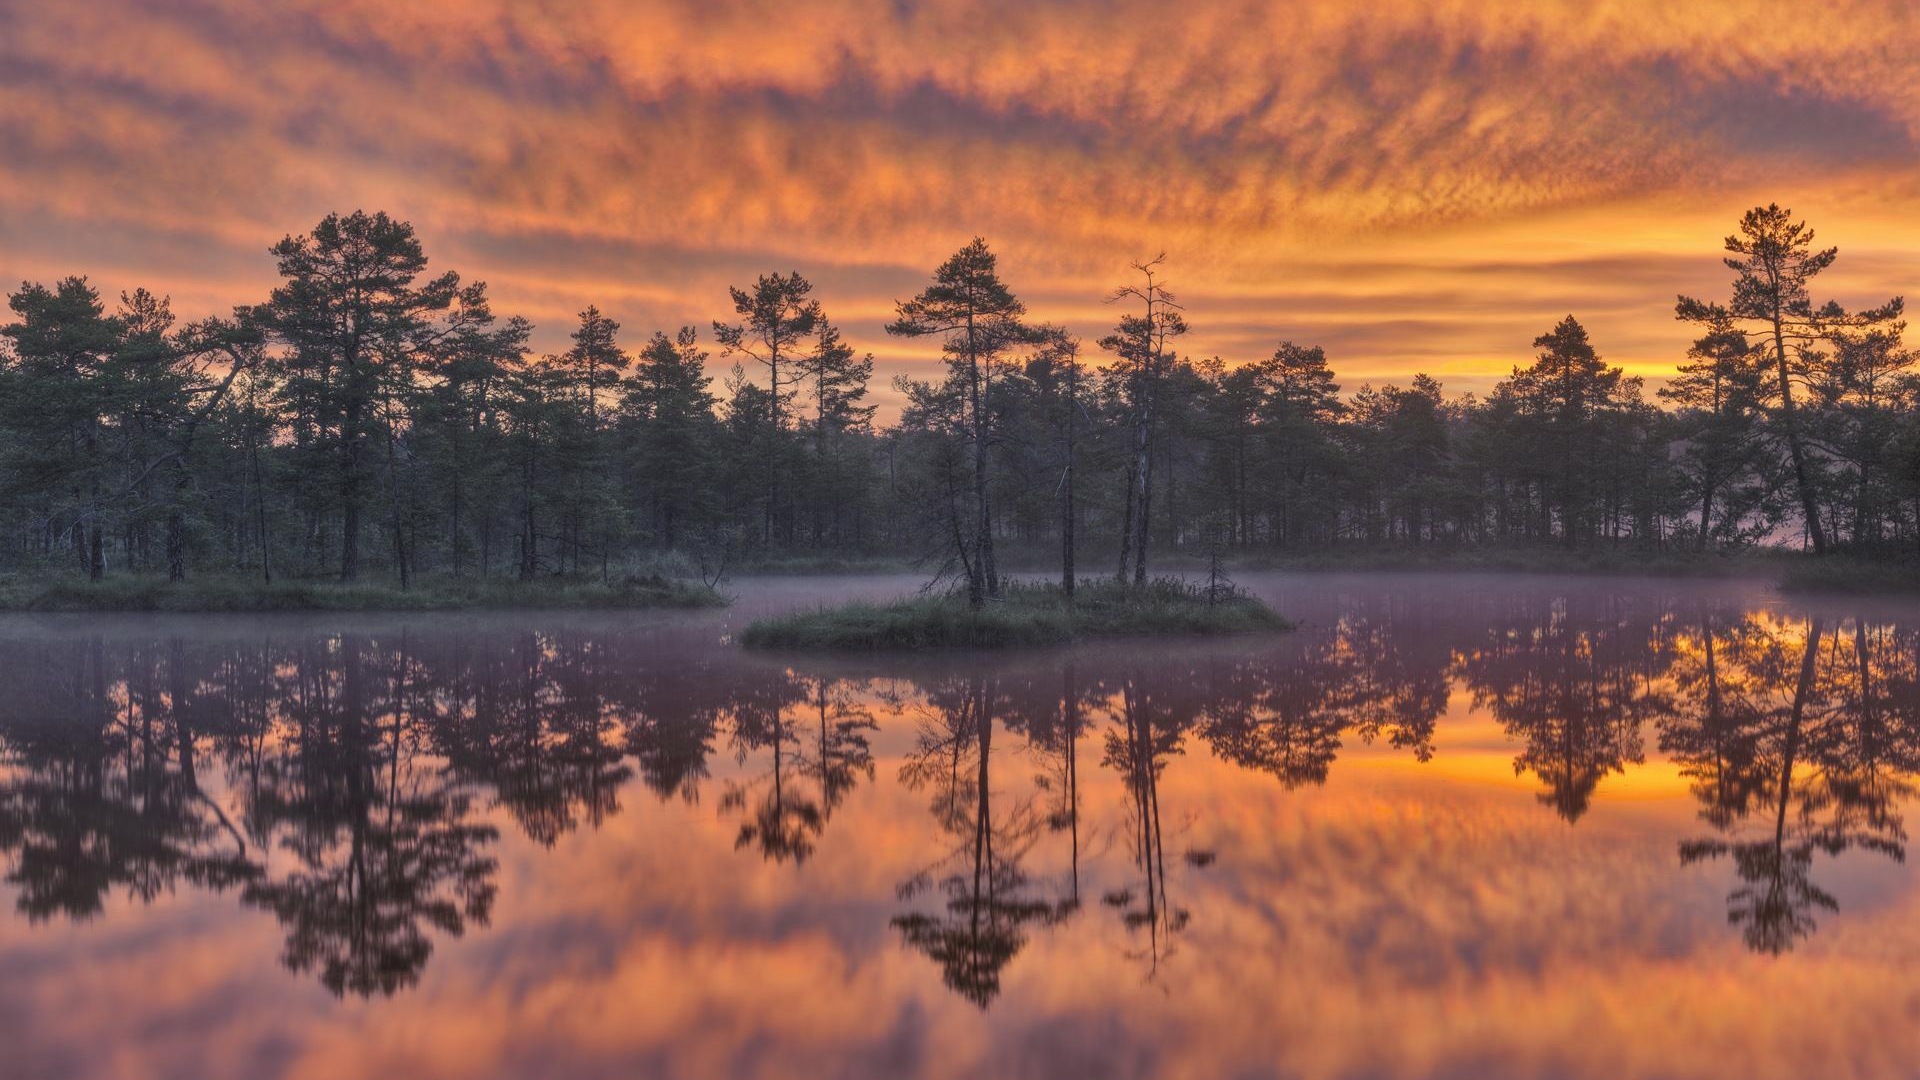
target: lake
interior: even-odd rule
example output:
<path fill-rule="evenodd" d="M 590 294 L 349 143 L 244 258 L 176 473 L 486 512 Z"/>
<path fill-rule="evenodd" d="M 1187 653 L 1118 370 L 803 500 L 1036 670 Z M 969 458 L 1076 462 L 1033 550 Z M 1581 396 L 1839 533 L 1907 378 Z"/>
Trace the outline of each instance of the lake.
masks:
<path fill-rule="evenodd" d="M 913 588 L 907 578 L 743 580 L 727 612 L 302 616 L 6 616 L 0 632 L 0 1073 L 8 1077 L 1504 1077 L 1879 1077 L 1920 1075 L 1920 889 L 1904 854 L 1920 751 L 1920 611 L 1894 602 L 1785 599 L 1759 583 L 1474 576 L 1244 574 L 1240 581 L 1303 624 L 1293 634 L 1217 641 L 1139 641 L 1020 653 L 863 657 L 746 654 L 729 637 L 760 612 Z"/>

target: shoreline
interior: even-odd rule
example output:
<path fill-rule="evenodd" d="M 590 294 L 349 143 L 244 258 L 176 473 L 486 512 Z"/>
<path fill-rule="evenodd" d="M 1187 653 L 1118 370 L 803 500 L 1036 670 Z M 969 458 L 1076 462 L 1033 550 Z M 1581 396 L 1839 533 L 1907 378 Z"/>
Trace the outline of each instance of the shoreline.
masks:
<path fill-rule="evenodd" d="M 331 580 L 293 579 L 268 583 L 230 578 L 199 578 L 177 583 L 146 577 L 110 578 L 101 582 L 70 579 L 47 583 L 15 577 L 0 579 L 0 612 L 59 614 L 113 613 L 252 614 L 279 612 L 436 612 L 542 610 L 694 610 L 727 607 L 729 598 L 699 583 L 652 576 L 606 582 L 566 579 L 525 582 L 509 579 L 432 579 L 405 590 L 386 583 L 344 584 Z"/>
<path fill-rule="evenodd" d="M 431 612 L 545 610 L 645 611 L 719 609 L 733 603 L 725 588 L 658 574 L 630 576 L 604 583 L 596 579 L 430 578 L 405 591 L 388 582 L 340 583 L 331 579 L 281 579 L 269 584 L 230 576 L 202 576 L 178 584 L 147 576 L 111 577 L 99 583 L 68 577 L 50 579 L 17 574 L 0 577 L 0 613 L 102 613 Z M 1920 561 L 1867 561 L 1838 556 L 1818 558 L 1796 552 L 1760 551 L 1728 554 L 1465 550 L 1432 552 L 1384 550 L 1295 555 L 1257 553 L 1221 561 L 1227 573 L 1320 575 L 1405 574 L 1667 578 L 1676 581 L 1758 581 L 1789 595 L 1920 595 Z M 744 568 L 730 575 L 730 582 L 841 577 L 872 578 L 926 574 L 910 560 L 779 561 Z M 1003 561 L 1003 572 L 1043 584 L 1057 574 L 1057 568 L 1016 555 Z M 1189 579 L 1206 571 L 1206 559 L 1182 553 L 1159 561 L 1162 576 Z M 1108 579 L 1092 575 L 1082 579 L 1099 585 Z"/>

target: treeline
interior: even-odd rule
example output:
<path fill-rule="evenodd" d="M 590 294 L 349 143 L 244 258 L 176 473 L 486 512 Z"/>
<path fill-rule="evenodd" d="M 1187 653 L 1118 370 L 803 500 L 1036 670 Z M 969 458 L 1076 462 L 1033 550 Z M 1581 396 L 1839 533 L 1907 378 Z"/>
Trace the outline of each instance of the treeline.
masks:
<path fill-rule="evenodd" d="M 876 554 L 930 556 L 981 601 L 1000 592 L 1000 551 L 1059 562 L 1065 582 L 1092 571 L 1141 582 L 1164 553 L 1373 545 L 1554 545 L 1696 550 L 1776 542 L 1879 557 L 1920 547 L 1920 389 L 1898 299 L 1864 312 L 1815 301 L 1809 283 L 1836 259 L 1785 209 L 1751 210 L 1725 244 L 1734 285 L 1724 303 L 1680 297 L 1675 312 L 1701 335 L 1657 394 L 1606 362 L 1571 314 L 1532 341 L 1537 354 L 1484 397 L 1451 396 L 1430 376 L 1344 393 L 1322 348 L 1284 341 L 1265 359 L 1197 357 L 1180 350 L 1190 327 L 1155 258 L 1112 294 L 1116 327 L 1093 344 L 1029 316 L 979 239 L 939 266 L 922 292 L 899 303 L 888 334 L 938 339 L 948 363 L 940 378 L 895 380 L 905 408 L 892 426 L 875 425 L 871 358 L 846 340 L 800 274 L 769 274 L 731 293 L 723 319 L 639 340 L 590 306 L 561 354 L 533 356 L 528 321 L 495 314 L 483 285 L 429 269 L 412 227 L 381 214 L 336 215 L 272 247 L 282 283 L 261 303 L 179 326 L 164 299 L 138 289 L 111 305 L 82 277 L 20 287 L 0 336 L 0 569 L 186 575 L 192 570 L 354 578 L 376 571 L 406 586 L 420 575 L 612 575 L 652 552 L 680 552 L 713 568 L 740 559 Z"/>

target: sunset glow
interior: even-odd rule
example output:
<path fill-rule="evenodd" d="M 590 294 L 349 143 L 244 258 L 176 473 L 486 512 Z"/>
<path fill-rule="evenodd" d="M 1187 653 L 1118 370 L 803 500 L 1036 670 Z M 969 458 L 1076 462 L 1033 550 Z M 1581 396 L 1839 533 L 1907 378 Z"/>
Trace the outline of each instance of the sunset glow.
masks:
<path fill-rule="evenodd" d="M 725 315 L 725 287 L 770 270 L 802 270 L 856 345 L 879 358 L 876 392 L 891 413 L 890 375 L 928 369 L 930 346 L 883 336 L 879 325 L 938 261 L 974 235 L 987 236 L 1034 313 L 1095 335 L 1114 320 L 1100 300 L 1134 258 L 1164 250 L 1194 329 L 1186 351 L 1240 362 L 1265 356 L 1281 338 L 1324 345 L 1345 387 L 1433 372 L 1453 391 L 1482 391 L 1529 358 L 1528 342 L 1568 312 L 1579 315 L 1606 360 L 1657 380 L 1694 336 L 1671 317 L 1674 293 L 1722 294 L 1719 244 L 1747 206 L 1775 200 L 1810 220 L 1843 257 L 1821 285 L 1849 305 L 1903 293 L 1920 272 L 1920 76 L 1910 4 L 1378 3 L 1372 5 L 880 2 L 785 6 L 749 2 L 199 1 L 165 4 L 95 2 L 0 6 L 0 280 L 87 273 L 109 295 L 141 284 L 168 294 L 188 318 L 263 299 L 275 276 L 267 245 L 334 210 L 383 209 L 413 222 L 437 266 L 489 281 L 499 309 L 534 319 L 538 348 L 559 347 L 577 310 L 593 302 L 640 336 Z"/>
<path fill-rule="evenodd" d="M 815 1078 L 1920 1080 L 1920 887 L 1907 823 L 1920 813 L 1920 337 L 1920 0 L 0 0 L 0 1080 Z"/>

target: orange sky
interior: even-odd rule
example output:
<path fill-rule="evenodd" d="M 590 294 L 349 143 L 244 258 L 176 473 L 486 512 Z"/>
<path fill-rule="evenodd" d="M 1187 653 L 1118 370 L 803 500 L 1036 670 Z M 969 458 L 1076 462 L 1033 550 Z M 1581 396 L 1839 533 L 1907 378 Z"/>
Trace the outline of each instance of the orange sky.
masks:
<path fill-rule="evenodd" d="M 1527 342 L 1569 311 L 1583 319 L 1607 359 L 1652 377 L 1670 369 L 1690 337 L 1670 316 L 1675 291 L 1725 294 L 1718 241 L 1756 200 L 1790 204 L 1843 252 L 1824 284 L 1844 303 L 1878 302 L 1920 280 L 1920 18 L 1909 3 L 1472 2 L 1335 4 L 857 0 L 797 5 L 747 0 L 183 0 L 0 4 L 0 281 L 87 273 L 109 293 L 141 284 L 169 293 L 188 317 L 262 298 L 274 275 L 266 246 L 335 209 L 382 208 L 415 222 L 435 263 L 490 282 L 500 309 L 534 318 L 543 349 L 562 341 L 576 310 L 595 302 L 626 325 L 625 341 L 725 314 L 725 286 L 774 269 L 812 276 L 831 315 L 880 360 L 879 382 L 929 363 L 927 345 L 885 339 L 878 325 L 943 255 L 984 234 L 1034 313 L 1095 336 L 1113 321 L 1099 299 L 1134 258 L 1164 249 L 1194 328 L 1190 351 L 1246 361 L 1286 338 L 1325 345 L 1346 389 L 1428 370 L 1457 390 L 1482 390 L 1531 353 Z"/>

